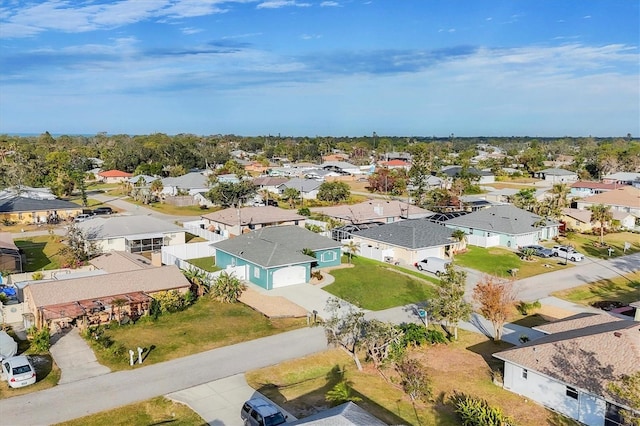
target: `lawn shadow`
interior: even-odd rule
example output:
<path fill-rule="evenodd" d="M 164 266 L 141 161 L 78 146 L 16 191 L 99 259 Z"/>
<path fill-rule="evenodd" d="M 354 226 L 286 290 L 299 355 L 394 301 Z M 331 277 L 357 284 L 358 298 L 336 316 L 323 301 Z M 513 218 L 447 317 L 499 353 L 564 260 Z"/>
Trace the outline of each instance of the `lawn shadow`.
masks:
<path fill-rule="evenodd" d="M 156 345 L 152 345 L 148 348 L 143 348 L 143 352 L 142 363 L 144 363 L 149 355 L 152 351 L 152 350 L 156 349 Z"/>
<path fill-rule="evenodd" d="M 493 357 L 493 354 L 512 347 L 515 345 L 501 341 L 487 340 L 477 344 L 469 346 L 466 349 L 481 356 L 487 364 L 493 374 L 498 373 L 503 374 L 503 361 Z"/>
<path fill-rule="evenodd" d="M 53 357 L 49 354 L 39 354 L 37 355 L 30 355 L 29 359 L 33 366 L 36 371 L 37 382 L 40 382 L 49 376 L 53 368 Z"/>
<path fill-rule="evenodd" d="M 16 240 L 15 243 L 18 248 L 24 251 L 26 258 L 25 272 L 32 272 L 40 270 L 48 266 L 51 262 L 50 260 L 44 252 L 46 246 L 46 242 L 36 242 L 25 240 Z"/>

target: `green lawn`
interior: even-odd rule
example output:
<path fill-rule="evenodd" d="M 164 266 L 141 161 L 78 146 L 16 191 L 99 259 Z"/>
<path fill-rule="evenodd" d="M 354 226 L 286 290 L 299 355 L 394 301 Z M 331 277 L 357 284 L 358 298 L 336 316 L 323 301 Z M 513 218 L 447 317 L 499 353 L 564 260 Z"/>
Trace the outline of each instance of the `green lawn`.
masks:
<path fill-rule="evenodd" d="M 116 409 L 94 414 L 73 420 L 57 424 L 59 426 L 97 426 L 102 425 L 121 426 L 142 426 L 166 424 L 170 424 L 173 426 L 193 426 L 205 424 L 204 420 L 187 406 L 183 404 L 172 401 L 164 397 L 157 397 L 152 399 L 133 404 L 120 407 Z"/>
<path fill-rule="evenodd" d="M 604 259 L 609 258 L 609 256 L 607 248 L 610 247 L 614 249 L 611 257 L 616 257 L 640 252 L 640 234 L 636 234 L 629 232 L 622 232 L 618 233 L 610 233 L 604 235 L 604 240 L 608 247 L 599 247 L 596 245 L 600 240 L 600 235 L 578 234 L 570 234 L 565 238 L 561 238 L 559 241 L 560 244 L 569 244 L 575 247 L 577 251 L 581 252 L 587 256 Z M 624 243 L 627 242 L 632 246 L 624 253 Z M 546 246 L 553 246 L 551 243 Z"/>
<path fill-rule="evenodd" d="M 422 275 L 419 279 L 419 273 L 383 263 L 355 256 L 352 260 L 354 267 L 334 270 L 330 273 L 335 277 L 335 282 L 322 288 L 330 293 L 365 309 L 376 310 L 381 310 L 397 306 L 423 301 L 433 297 L 435 290 L 434 285 L 438 280 Z M 348 260 L 344 259 L 343 264 Z"/>
<path fill-rule="evenodd" d="M 215 265 L 215 257 L 205 257 L 203 258 L 189 259 L 188 262 L 204 270 L 210 272 L 214 272 L 222 269 L 216 266 Z"/>
<path fill-rule="evenodd" d="M 57 236 L 53 238 L 48 236 L 40 236 L 25 238 L 21 238 L 14 240 L 15 244 L 25 252 L 26 256 L 26 263 L 24 267 L 24 272 L 32 272 L 40 270 L 50 270 L 60 268 L 60 258 L 57 253 L 65 246 L 60 240 L 61 237 Z"/>
<path fill-rule="evenodd" d="M 271 320 L 241 303 L 226 304 L 218 302 L 209 297 L 205 296 L 184 311 L 163 314 L 155 321 L 142 320 L 132 325 L 117 326 L 105 330 L 105 334 L 114 341 L 113 348 L 121 345 L 125 348 L 143 347 L 149 350 L 143 365 L 160 362 L 212 349 L 287 331 L 306 325 L 306 318 L 298 319 L 287 318 Z M 89 339 L 100 363 L 114 370 L 130 369 L 128 354 L 115 356 L 108 350 L 99 345 L 95 340 Z"/>
<path fill-rule="evenodd" d="M 518 269 L 517 276 L 519 279 L 557 270 L 573 267 L 571 263 L 564 265 L 563 259 L 553 258 L 541 258 L 535 257 L 530 261 L 524 261 L 513 251 L 503 248 L 497 247 L 485 248 L 473 246 L 468 246 L 466 252 L 456 255 L 455 260 L 456 265 L 474 269 L 492 275 L 504 277 L 510 276 L 509 270 Z"/>
<path fill-rule="evenodd" d="M 610 279 L 600 280 L 589 284 L 558 292 L 553 293 L 551 295 L 577 303 L 588 305 L 593 302 L 600 301 L 617 301 L 627 303 L 634 302 L 640 300 L 640 272 L 636 272 L 622 277 L 617 277 Z"/>

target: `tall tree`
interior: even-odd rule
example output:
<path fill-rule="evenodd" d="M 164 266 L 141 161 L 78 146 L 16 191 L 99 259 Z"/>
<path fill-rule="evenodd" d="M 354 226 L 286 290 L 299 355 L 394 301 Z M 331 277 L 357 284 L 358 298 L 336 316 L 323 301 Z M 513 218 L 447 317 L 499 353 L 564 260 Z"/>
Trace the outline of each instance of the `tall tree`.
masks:
<path fill-rule="evenodd" d="M 472 311 L 472 306 L 464 298 L 466 277 L 467 275 L 465 271 L 459 271 L 454 269 L 453 265 L 450 263 L 446 265 L 446 272 L 440 276 L 440 282 L 437 288 L 437 294 L 431 301 L 430 307 L 433 317 L 440 321 L 444 321 L 448 332 L 451 334 L 450 328 L 452 327 L 454 339 L 458 340 L 458 326 L 459 322 L 470 318 Z"/>
<path fill-rule="evenodd" d="M 289 204 L 290 208 L 294 208 L 296 203 L 301 197 L 300 191 L 298 189 L 290 187 L 286 187 L 281 196 L 282 199 L 289 202 Z"/>
<path fill-rule="evenodd" d="M 329 318 L 325 321 L 324 326 L 328 342 L 341 348 L 347 352 L 353 359 L 358 369 L 362 371 L 362 366 L 358 356 L 358 350 L 361 345 L 361 338 L 363 333 L 364 319 L 364 312 L 347 303 L 337 298 L 333 297 L 327 300 L 325 311 L 329 313 Z"/>
<path fill-rule="evenodd" d="M 479 304 L 480 313 L 491 322 L 494 328 L 494 340 L 499 341 L 502 339 L 503 327 L 507 320 L 513 306 L 515 299 L 515 295 L 513 289 L 513 281 L 504 279 L 494 276 L 484 275 L 474 288 L 473 295 L 473 300 Z"/>
<path fill-rule="evenodd" d="M 335 181 L 337 182 L 325 182 L 320 185 L 318 193 L 317 198 L 322 201 L 327 201 L 337 203 L 344 201 L 348 199 L 350 195 L 350 189 L 347 183 L 343 182 Z"/>
<path fill-rule="evenodd" d="M 604 244 L 604 230 L 607 225 L 613 220 L 613 217 L 610 206 L 606 206 L 602 204 L 594 205 L 588 208 L 591 212 L 591 217 L 590 219 L 591 223 L 599 223 L 600 227 L 600 245 Z"/>
<path fill-rule="evenodd" d="M 241 180 L 237 183 L 231 182 L 218 182 L 214 181 L 211 189 L 207 193 L 207 198 L 214 203 L 221 205 L 224 207 L 240 207 L 240 205 L 255 194 L 258 188 L 250 180 Z"/>
<path fill-rule="evenodd" d="M 371 360 L 377 369 L 389 358 L 392 346 L 400 342 L 403 334 L 402 330 L 390 323 L 386 323 L 376 319 L 371 319 L 363 323 L 363 335 L 362 342 L 367 354 L 367 358 Z"/>

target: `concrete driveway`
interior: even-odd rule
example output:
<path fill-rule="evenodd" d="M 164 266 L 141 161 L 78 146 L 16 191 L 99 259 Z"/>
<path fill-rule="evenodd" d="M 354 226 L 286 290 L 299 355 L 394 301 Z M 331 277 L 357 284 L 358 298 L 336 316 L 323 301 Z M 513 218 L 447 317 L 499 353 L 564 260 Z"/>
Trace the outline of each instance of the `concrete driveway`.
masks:
<path fill-rule="evenodd" d="M 268 399 L 248 385 L 243 374 L 239 374 L 166 395 L 169 399 L 186 404 L 201 416 L 209 425 L 218 426 L 244 426 L 240 416 L 240 411 L 244 402 L 251 398 L 259 396 L 268 401 Z M 288 416 L 288 422 L 297 419 L 280 407 L 281 411 Z"/>
<path fill-rule="evenodd" d="M 73 328 L 58 337 L 56 336 L 52 339 L 54 342 L 50 349 L 51 354 L 61 371 L 61 378 L 58 384 L 64 384 L 102 375 L 109 373 L 110 369 L 98 363 L 93 351 L 86 342 L 79 334 L 77 328 Z"/>

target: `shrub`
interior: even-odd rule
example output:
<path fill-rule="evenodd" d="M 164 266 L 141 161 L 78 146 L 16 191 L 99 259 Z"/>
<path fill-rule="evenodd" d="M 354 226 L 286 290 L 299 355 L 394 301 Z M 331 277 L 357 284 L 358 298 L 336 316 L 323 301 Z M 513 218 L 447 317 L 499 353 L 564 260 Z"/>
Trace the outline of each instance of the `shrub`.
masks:
<path fill-rule="evenodd" d="M 43 272 L 39 271 L 37 271 L 32 274 L 32 279 L 35 280 L 41 280 L 45 277 L 44 276 Z"/>
<path fill-rule="evenodd" d="M 462 426 L 515 426 L 514 420 L 504 415 L 500 409 L 490 406 L 486 400 L 476 398 L 466 394 L 455 391 L 450 400 L 454 407 L 454 409 L 462 421 Z"/>
<path fill-rule="evenodd" d="M 50 331 L 48 327 L 44 327 L 41 329 L 31 333 L 32 338 L 31 347 L 35 352 L 40 353 L 44 353 L 49 351 L 50 345 Z"/>
<path fill-rule="evenodd" d="M 417 360 L 413 359 L 404 359 L 395 366 L 401 378 L 401 384 L 405 393 L 414 401 L 418 400 L 427 401 L 431 398 L 432 392 L 431 382 L 425 370 Z"/>
<path fill-rule="evenodd" d="M 325 399 L 330 402 L 332 407 L 351 401 L 352 402 L 356 402 L 361 401 L 361 398 L 352 394 L 352 389 L 350 385 L 346 380 L 343 380 L 338 383 L 330 390 L 325 394 Z"/>
<path fill-rule="evenodd" d="M 427 342 L 426 332 L 424 326 L 418 324 L 412 323 L 404 323 L 397 326 L 403 333 L 403 335 L 401 343 L 403 347 L 407 347 L 411 345 L 416 346 L 420 346 Z"/>
<path fill-rule="evenodd" d="M 170 291 L 165 291 L 159 292 L 154 295 L 154 299 L 159 303 L 160 312 L 176 312 L 183 309 L 185 305 L 185 301 L 181 293 L 176 290 L 172 290 Z"/>
<path fill-rule="evenodd" d="M 531 311 L 542 308 L 541 307 L 541 303 L 537 300 L 533 302 L 529 302 L 521 301 L 516 304 L 516 308 L 519 312 L 520 314 L 524 316 L 528 315 Z"/>
<path fill-rule="evenodd" d="M 438 330 L 432 329 L 428 330 L 427 329 L 426 337 L 427 341 L 433 345 L 438 344 L 447 344 L 449 341 L 443 332 Z"/>
<path fill-rule="evenodd" d="M 321 281 L 323 277 L 321 272 L 317 270 L 314 270 L 316 271 L 311 272 L 311 278 L 318 279 L 316 280 Z"/>

